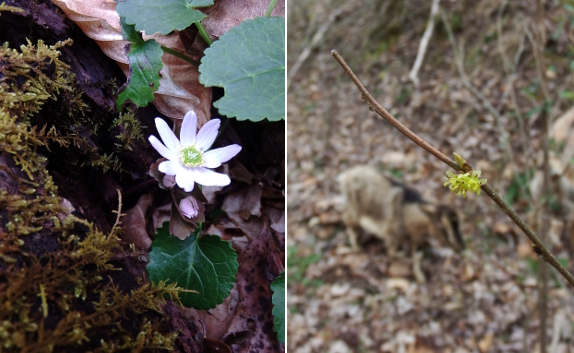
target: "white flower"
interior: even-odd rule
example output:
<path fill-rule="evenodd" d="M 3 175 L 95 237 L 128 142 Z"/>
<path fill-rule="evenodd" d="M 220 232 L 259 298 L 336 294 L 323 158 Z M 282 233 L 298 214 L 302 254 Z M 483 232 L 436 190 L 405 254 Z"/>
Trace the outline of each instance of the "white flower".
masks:
<path fill-rule="evenodd" d="M 220 119 L 213 119 L 206 123 L 196 135 L 197 117 L 195 111 L 190 111 L 184 116 L 179 140 L 164 120 L 159 118 L 155 119 L 156 126 L 162 140 L 163 144 L 153 135 L 149 137 L 150 144 L 168 161 L 161 162 L 158 167 L 159 171 L 168 175 L 175 176 L 176 184 L 187 192 L 193 191 L 194 183 L 209 186 L 224 186 L 230 184 L 230 178 L 226 175 L 212 171 L 207 168 L 216 168 L 229 160 L 240 152 L 241 146 L 235 144 L 207 151 L 216 139 L 220 125 Z"/>

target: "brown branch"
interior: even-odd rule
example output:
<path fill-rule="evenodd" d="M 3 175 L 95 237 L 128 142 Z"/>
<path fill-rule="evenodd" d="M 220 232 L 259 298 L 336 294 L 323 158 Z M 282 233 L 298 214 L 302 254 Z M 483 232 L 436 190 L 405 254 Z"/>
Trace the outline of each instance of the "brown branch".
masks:
<path fill-rule="evenodd" d="M 333 56 L 344 69 L 360 90 L 362 97 L 369 105 L 369 109 L 374 111 L 411 140 L 447 165 L 456 170 L 461 170 L 456 162 L 450 159 L 445 155 L 425 141 L 401 123 L 377 102 L 366 89 L 351 69 L 336 51 L 332 50 L 331 52 Z M 534 233 L 510 206 L 498 194 L 489 184 L 484 184 L 482 189 L 518 226 L 529 238 L 535 251 L 548 263 L 552 266 L 574 287 L 574 277 L 555 257 L 542 242 L 538 236 Z"/>
<path fill-rule="evenodd" d="M 362 84 L 350 68 L 338 53 L 334 50 L 332 50 L 332 54 L 342 67 L 346 71 L 362 93 L 362 99 L 366 100 L 370 110 L 374 111 L 387 121 L 398 130 L 410 139 L 433 155 L 444 163 L 456 170 L 460 170 L 457 163 L 449 158 L 444 154 L 422 139 L 400 122 L 376 101 Z"/>

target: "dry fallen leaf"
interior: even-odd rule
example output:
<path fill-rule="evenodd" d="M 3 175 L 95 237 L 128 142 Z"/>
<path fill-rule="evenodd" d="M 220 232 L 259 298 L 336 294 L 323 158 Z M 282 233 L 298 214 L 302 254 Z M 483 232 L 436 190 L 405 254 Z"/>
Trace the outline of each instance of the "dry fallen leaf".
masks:
<path fill-rule="evenodd" d="M 236 283 L 231 291 L 229 296 L 225 298 L 225 300 L 214 308 L 209 310 L 198 310 L 191 308 L 180 307 L 179 311 L 189 320 L 197 321 L 199 319 L 203 320 L 205 325 L 206 335 L 209 338 L 220 339 L 227 330 L 232 319 L 233 319 L 238 304 L 239 296 Z"/>
<path fill-rule="evenodd" d="M 273 330 L 273 321 L 270 283 L 274 278 L 280 274 L 283 268 L 278 268 L 276 258 L 283 258 L 285 254 L 284 242 L 278 243 L 274 235 L 266 225 L 260 236 L 250 243 L 241 253 L 238 258 L 239 267 L 236 279 L 239 295 L 239 303 L 232 321 L 228 330 L 223 337 L 224 341 L 236 337 L 242 337 L 230 344 L 234 351 L 239 352 L 253 351 L 274 353 L 280 351 L 277 335 Z"/>
<path fill-rule="evenodd" d="M 477 278 L 477 276 L 476 272 L 474 268 L 471 263 L 466 263 L 464 267 L 464 272 L 461 278 L 464 281 L 469 281 L 473 280 Z"/>
<path fill-rule="evenodd" d="M 226 195 L 225 199 L 222 206 L 222 210 L 226 212 L 230 219 L 252 240 L 258 237 L 263 227 L 263 220 L 260 218 L 261 214 L 261 203 L 262 187 L 257 184 L 252 186 L 242 188 L 235 192 Z"/>
<path fill-rule="evenodd" d="M 227 220 L 227 222 L 215 224 L 211 225 L 206 231 L 205 233 L 220 236 L 224 240 L 230 241 L 233 248 L 238 254 L 252 241 L 245 235 L 237 235 L 243 232 L 233 223 Z"/>
<path fill-rule="evenodd" d="M 521 257 L 523 258 L 528 257 L 533 259 L 537 259 L 537 255 L 533 252 L 532 244 L 528 242 L 521 242 L 516 248 L 517 254 Z"/>
<path fill-rule="evenodd" d="M 485 353 L 489 351 L 489 350 L 492 345 L 494 336 L 492 332 L 488 332 L 477 344 L 478 348 L 481 353 Z"/>
<path fill-rule="evenodd" d="M 401 261 L 397 259 L 391 262 L 388 270 L 388 274 L 390 277 L 397 278 L 403 278 L 408 277 L 412 275 L 411 265 L 410 262 L 402 261 Z"/>
<path fill-rule="evenodd" d="M 197 66 L 170 55 L 165 54 L 162 59 L 164 66 L 160 73 L 161 77 L 159 89 L 154 93 L 154 104 L 161 113 L 173 119 L 182 119 L 189 110 L 195 110 L 198 116 L 198 128 L 210 119 L 211 95 L 211 89 L 199 84 L 199 74 Z M 116 4 L 113 0 L 92 1 L 88 0 L 54 0 L 55 4 L 60 7 L 67 17 L 76 23 L 88 37 L 93 38 L 106 55 L 116 61 L 127 77 L 129 70 L 129 62 L 126 55 L 128 42 L 124 40 L 121 33 L 120 18 L 115 10 Z M 144 39 L 155 39 L 158 43 L 181 53 L 186 53 L 185 47 L 176 32 L 162 37 L 159 33 L 149 36 L 144 35 Z M 198 48 L 187 53 L 195 60 L 199 60 L 203 48 Z"/>
<path fill-rule="evenodd" d="M 264 16 L 270 2 L 265 2 L 254 0 L 221 0 L 215 2 L 215 4 L 204 11 L 207 16 L 202 22 L 205 29 L 210 35 L 217 37 L 221 36 L 235 26 L 246 20 Z M 272 16 L 285 17 L 285 0 L 278 0 L 272 12 Z"/>
<path fill-rule="evenodd" d="M 136 205 L 125 212 L 125 216 L 122 217 L 121 221 L 124 227 L 123 238 L 127 243 L 132 243 L 137 247 L 135 248 L 146 250 L 150 248 L 152 241 L 147 231 L 147 226 L 146 215 L 153 201 L 153 195 L 150 193 L 140 196 Z"/>
<path fill-rule="evenodd" d="M 400 290 L 405 293 L 407 292 L 411 284 L 407 279 L 401 278 L 390 278 L 386 280 L 386 288 L 390 291 L 396 289 Z"/>
<path fill-rule="evenodd" d="M 269 207 L 265 208 L 265 213 L 269 218 L 271 222 L 271 223 L 270 227 L 274 230 L 279 233 L 285 233 L 285 210 L 283 209 L 279 209 L 272 207 Z"/>
<path fill-rule="evenodd" d="M 512 229 L 510 225 L 506 222 L 498 221 L 493 225 L 492 229 L 496 234 L 503 235 L 507 234 L 512 232 Z"/>

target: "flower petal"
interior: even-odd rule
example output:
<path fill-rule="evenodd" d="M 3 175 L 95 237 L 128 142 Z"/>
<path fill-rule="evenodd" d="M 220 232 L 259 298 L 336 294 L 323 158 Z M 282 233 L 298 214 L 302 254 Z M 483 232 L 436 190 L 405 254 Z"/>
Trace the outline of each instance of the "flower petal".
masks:
<path fill-rule="evenodd" d="M 220 166 L 221 164 L 226 162 L 232 158 L 236 155 L 241 151 L 242 147 L 236 144 L 235 144 L 224 147 L 211 150 L 204 153 L 204 166 L 207 168 L 215 168 Z"/>
<path fill-rule="evenodd" d="M 155 121 L 157 129 L 163 142 L 167 148 L 176 153 L 180 152 L 179 151 L 180 145 L 179 141 L 171 129 L 168 125 L 164 120 L 160 118 L 156 118 Z"/>
<path fill-rule="evenodd" d="M 196 148 L 203 152 L 208 150 L 216 139 L 220 125 L 220 119 L 212 119 L 205 124 L 200 130 L 197 135 L 195 145 Z"/>
<path fill-rule="evenodd" d="M 173 161 L 169 160 L 171 161 L 165 161 L 159 164 L 158 169 L 161 172 L 166 174 L 167 175 L 176 175 L 183 171 L 184 173 L 185 171 L 185 166 L 184 168 L 182 164 L 177 161 Z"/>
<path fill-rule="evenodd" d="M 197 116 L 194 111 L 190 111 L 184 116 L 180 134 L 180 141 L 182 146 L 191 146 L 195 144 L 196 135 L 197 129 Z"/>
<path fill-rule="evenodd" d="M 200 168 L 195 168 L 188 170 L 194 180 L 199 184 L 209 186 L 225 186 L 230 184 L 230 178 L 225 174 L 217 173 L 206 168 L 198 167 Z"/>
<path fill-rule="evenodd" d="M 177 153 L 172 151 L 162 144 L 156 137 L 152 135 L 148 139 L 150 143 L 163 157 L 168 159 L 169 160 L 177 160 L 179 157 Z"/>
<path fill-rule="evenodd" d="M 183 169 L 176 174 L 176 184 L 186 192 L 190 192 L 193 190 L 194 186 L 194 179 L 192 175 L 188 169 Z"/>

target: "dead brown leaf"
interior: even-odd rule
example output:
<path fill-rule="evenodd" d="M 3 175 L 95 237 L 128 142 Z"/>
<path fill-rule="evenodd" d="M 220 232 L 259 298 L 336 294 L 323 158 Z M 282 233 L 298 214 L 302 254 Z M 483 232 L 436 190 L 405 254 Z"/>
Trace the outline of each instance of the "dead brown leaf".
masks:
<path fill-rule="evenodd" d="M 257 184 L 252 186 L 244 187 L 239 190 L 229 194 L 226 196 L 221 209 L 226 212 L 230 219 L 252 240 L 258 237 L 263 228 L 263 221 L 261 218 L 261 203 L 262 187 Z"/>
<path fill-rule="evenodd" d="M 237 285 L 239 293 L 239 303 L 234 317 L 227 332 L 223 335 L 223 340 L 237 352 L 245 352 L 253 350 L 272 353 L 284 351 L 284 347 L 279 344 L 276 334 L 273 330 L 273 316 L 271 312 L 273 307 L 271 300 L 272 296 L 270 285 L 273 279 L 280 274 L 283 269 L 281 264 L 284 257 L 284 236 L 282 244 L 266 224 L 261 234 L 242 251 L 238 258 L 239 267 L 237 277 Z M 277 259 L 281 259 L 279 266 Z"/>
<path fill-rule="evenodd" d="M 402 261 L 396 260 L 391 262 L 389 268 L 388 273 L 390 277 L 397 278 L 403 278 L 408 277 L 412 275 L 412 269 L 411 271 L 412 266 L 410 262 L 406 261 Z"/>
<path fill-rule="evenodd" d="M 236 283 L 231 291 L 229 296 L 225 298 L 225 300 L 214 308 L 209 310 L 198 310 L 191 308 L 180 307 L 180 312 L 189 320 L 197 321 L 200 318 L 205 324 L 206 337 L 216 339 L 220 339 L 228 329 L 229 325 L 235 314 L 238 303 L 239 297 Z"/>
<path fill-rule="evenodd" d="M 492 345 L 494 336 L 492 332 L 488 332 L 479 342 L 478 340 L 477 346 L 479 350 L 481 353 L 485 353 L 489 351 L 489 350 Z"/>
<path fill-rule="evenodd" d="M 170 55 L 163 55 L 164 68 L 160 71 L 161 77 L 160 86 L 154 94 L 154 104 L 161 113 L 173 119 L 182 119 L 189 110 L 195 110 L 198 116 L 198 128 L 210 119 L 211 95 L 211 88 L 207 88 L 199 84 L 199 74 L 197 66 Z M 126 49 L 129 42 L 125 41 L 122 36 L 119 16 L 115 10 L 116 2 L 112 0 L 93 1 L 89 0 L 54 0 L 55 4 L 60 7 L 67 17 L 76 23 L 87 36 L 95 40 L 105 54 L 116 62 L 127 76 L 129 72 L 129 62 L 126 55 Z M 187 53 L 177 33 L 163 36 L 158 33 L 150 36 L 144 36 L 144 39 L 154 39 L 161 44 L 180 53 Z M 197 48 L 189 53 L 191 57 L 198 60 L 202 52 L 202 48 Z"/>
<path fill-rule="evenodd" d="M 207 16 L 202 23 L 208 33 L 213 36 L 220 37 L 233 27 L 248 19 L 264 16 L 269 3 L 255 0 L 239 1 L 241 0 L 221 0 L 215 2 L 215 4 L 204 11 Z M 271 15 L 281 17 L 285 17 L 285 0 L 278 0 Z"/>
<path fill-rule="evenodd" d="M 126 242 L 135 244 L 136 248 L 146 250 L 150 248 L 152 241 L 147 231 L 147 219 L 146 215 L 153 201 L 153 194 L 149 193 L 140 196 L 136 205 L 125 212 L 125 216 L 122 217 L 121 221 L 124 226 L 123 238 Z"/>

